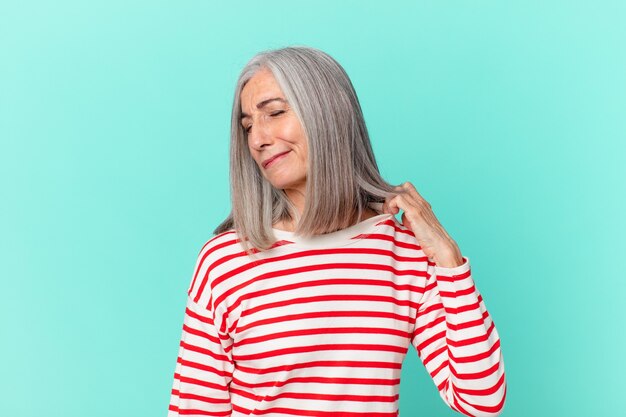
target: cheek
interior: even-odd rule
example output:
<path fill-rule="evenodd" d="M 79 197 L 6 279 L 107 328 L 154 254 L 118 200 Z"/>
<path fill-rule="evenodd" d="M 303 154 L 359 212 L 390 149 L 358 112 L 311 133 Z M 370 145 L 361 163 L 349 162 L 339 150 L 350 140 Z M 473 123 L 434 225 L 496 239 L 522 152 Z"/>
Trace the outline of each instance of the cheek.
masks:
<path fill-rule="evenodd" d="M 292 142 L 297 138 L 298 132 L 297 125 L 294 123 L 287 123 L 280 127 L 280 129 L 281 133 Z"/>
<path fill-rule="evenodd" d="M 248 145 L 248 149 L 250 157 L 251 157 L 256 164 L 260 166 L 260 162 L 258 159 L 258 157 L 253 149 L 249 146 Z"/>
<path fill-rule="evenodd" d="M 295 118 L 291 118 L 282 126 L 281 131 L 294 143 L 299 143 L 303 141 L 304 135 L 304 131 L 298 120 Z"/>

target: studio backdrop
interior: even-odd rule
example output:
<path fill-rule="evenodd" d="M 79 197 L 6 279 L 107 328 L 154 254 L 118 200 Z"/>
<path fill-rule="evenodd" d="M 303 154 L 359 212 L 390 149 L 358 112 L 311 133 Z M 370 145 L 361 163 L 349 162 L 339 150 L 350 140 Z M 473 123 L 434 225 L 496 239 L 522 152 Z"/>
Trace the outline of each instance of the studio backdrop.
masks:
<path fill-rule="evenodd" d="M 165 416 L 169 402 L 188 287 L 199 250 L 230 211 L 228 168 L 230 115 L 236 78 L 244 64 L 258 51 L 290 45 L 309 45 L 329 53 L 345 68 L 356 88 L 382 176 L 391 183 L 412 182 L 471 262 L 473 277 L 499 330 L 508 386 L 504 416 L 623 416 L 624 359 L 623 294 L 626 289 L 625 257 L 626 101 L 626 7 L 622 1 L 396 1 L 234 2 L 74 1 L 4 1 L 0 7 L 0 259 L 1 415 L 14 417 Z M 400 416 L 452 416 L 412 348 L 402 366 Z"/>

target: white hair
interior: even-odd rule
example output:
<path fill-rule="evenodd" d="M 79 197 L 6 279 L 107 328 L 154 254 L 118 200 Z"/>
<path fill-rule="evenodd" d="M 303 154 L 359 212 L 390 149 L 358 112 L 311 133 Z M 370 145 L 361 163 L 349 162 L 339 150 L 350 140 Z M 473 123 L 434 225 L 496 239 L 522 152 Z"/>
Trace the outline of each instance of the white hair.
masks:
<path fill-rule="evenodd" d="M 267 250 L 276 240 L 271 227 L 279 221 L 294 220 L 298 223 L 294 233 L 304 237 L 336 231 L 350 226 L 356 223 L 369 203 L 381 202 L 394 193 L 394 186 L 386 182 L 379 173 L 360 105 L 351 81 L 342 66 L 325 52 L 306 46 L 291 46 L 278 49 L 263 51 L 255 55 L 243 68 L 236 84 L 232 110 L 230 152 L 231 213 L 213 232 L 218 234 L 232 229 L 236 231 L 246 252 L 252 254 L 247 241 L 258 250 Z M 263 177 L 247 146 L 247 135 L 240 122 L 242 113 L 240 95 L 245 84 L 262 68 L 270 70 L 303 127 L 308 145 L 308 167 L 304 209 L 301 217 L 282 189 L 277 189 Z"/>

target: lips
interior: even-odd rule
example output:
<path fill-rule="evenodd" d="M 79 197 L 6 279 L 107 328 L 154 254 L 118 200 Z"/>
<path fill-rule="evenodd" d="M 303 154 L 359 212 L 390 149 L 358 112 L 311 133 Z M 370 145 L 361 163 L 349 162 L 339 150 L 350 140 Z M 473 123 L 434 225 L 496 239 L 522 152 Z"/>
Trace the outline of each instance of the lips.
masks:
<path fill-rule="evenodd" d="M 269 164 L 277 158 L 280 157 L 285 154 L 289 152 L 290 151 L 288 151 L 277 154 L 263 162 L 263 166 L 264 168 L 268 166 L 268 164 Z"/>

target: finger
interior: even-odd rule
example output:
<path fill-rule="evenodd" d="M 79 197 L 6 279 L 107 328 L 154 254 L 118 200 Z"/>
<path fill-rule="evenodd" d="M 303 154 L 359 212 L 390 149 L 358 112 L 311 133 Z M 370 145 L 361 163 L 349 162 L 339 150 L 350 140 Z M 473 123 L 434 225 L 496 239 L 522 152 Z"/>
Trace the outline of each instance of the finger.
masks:
<path fill-rule="evenodd" d="M 393 194 L 393 195 L 386 197 L 383 203 L 382 207 L 383 213 L 391 213 L 390 207 L 389 205 L 390 201 L 398 195 L 399 194 Z M 401 185 L 399 186 L 394 186 L 393 189 L 400 192 L 404 190 L 403 189 Z"/>
<path fill-rule="evenodd" d="M 410 220 L 407 215 L 407 213 L 408 212 L 404 211 L 401 217 L 402 223 L 403 225 L 412 229 L 412 224 Z"/>
<path fill-rule="evenodd" d="M 414 206 L 418 206 L 420 201 L 418 196 L 411 191 L 407 186 L 403 184 L 404 185 L 400 186 L 400 192 L 397 196 L 402 196 L 405 201 L 407 205 Z"/>
<path fill-rule="evenodd" d="M 408 182 L 403 183 L 402 188 L 406 191 L 411 195 L 416 198 L 421 198 L 421 196 L 414 185 L 410 182 L 406 181 Z"/>
<path fill-rule="evenodd" d="M 405 189 L 408 193 L 415 201 L 420 203 L 424 205 L 430 209 L 431 205 L 421 196 L 413 184 L 409 182 L 405 182 L 403 185 L 403 189 Z"/>
<path fill-rule="evenodd" d="M 393 200 L 398 196 L 391 196 L 393 197 L 388 197 L 383 205 L 383 211 L 386 213 L 393 214 L 397 214 L 397 203 Z"/>
<path fill-rule="evenodd" d="M 417 192 L 414 186 L 409 182 L 405 182 L 392 188 L 399 193 L 397 194 L 386 198 L 383 204 L 383 210 L 395 214 L 399 213 L 400 210 L 406 211 L 411 206 L 419 206 L 422 200 L 421 196 Z"/>
<path fill-rule="evenodd" d="M 388 213 L 394 214 L 394 215 L 398 213 L 399 212 L 399 208 L 396 201 L 394 200 L 390 200 L 390 201 L 387 207 L 388 207 Z"/>
<path fill-rule="evenodd" d="M 391 211 L 395 214 L 399 213 L 400 209 L 406 212 L 409 208 L 410 205 L 407 199 L 405 194 L 399 194 L 392 199 L 390 200 L 388 205 Z"/>

